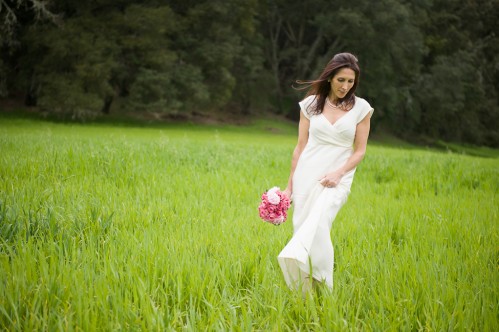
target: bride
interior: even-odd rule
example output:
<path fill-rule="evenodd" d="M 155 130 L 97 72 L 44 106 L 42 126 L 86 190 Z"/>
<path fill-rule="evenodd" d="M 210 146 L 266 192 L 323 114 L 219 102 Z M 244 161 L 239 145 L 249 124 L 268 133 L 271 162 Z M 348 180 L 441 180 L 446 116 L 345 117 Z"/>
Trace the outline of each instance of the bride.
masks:
<path fill-rule="evenodd" d="M 349 53 L 340 53 L 333 57 L 316 80 L 297 83 L 305 84 L 309 91 L 300 103 L 300 115 L 298 141 L 293 153 L 289 181 L 284 193 L 293 200 L 294 207 L 293 218 L 293 237 L 277 257 L 287 285 L 293 289 L 301 288 L 305 292 L 310 288 L 312 280 L 324 283 L 332 289 L 333 279 L 334 252 L 330 236 L 332 222 L 347 199 L 357 166 L 364 157 L 370 128 L 370 119 L 374 109 L 365 100 L 354 95 L 359 82 L 360 71 L 357 58 Z"/>

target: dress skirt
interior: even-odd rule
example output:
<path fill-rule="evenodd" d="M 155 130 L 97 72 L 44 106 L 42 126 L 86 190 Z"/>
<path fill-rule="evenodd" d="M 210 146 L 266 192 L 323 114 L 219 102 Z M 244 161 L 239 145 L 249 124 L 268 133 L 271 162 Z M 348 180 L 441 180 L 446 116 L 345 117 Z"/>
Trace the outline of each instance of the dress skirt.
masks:
<path fill-rule="evenodd" d="M 338 212 L 345 202 L 350 190 L 341 186 L 333 188 L 327 188 L 317 183 L 305 201 L 294 195 L 295 211 L 300 214 L 293 216 L 294 235 L 278 256 L 278 261 L 288 286 L 293 289 L 298 289 L 303 282 L 311 275 L 316 281 L 322 281 L 332 289 L 333 283 L 334 251 L 330 235 L 332 223 Z"/>

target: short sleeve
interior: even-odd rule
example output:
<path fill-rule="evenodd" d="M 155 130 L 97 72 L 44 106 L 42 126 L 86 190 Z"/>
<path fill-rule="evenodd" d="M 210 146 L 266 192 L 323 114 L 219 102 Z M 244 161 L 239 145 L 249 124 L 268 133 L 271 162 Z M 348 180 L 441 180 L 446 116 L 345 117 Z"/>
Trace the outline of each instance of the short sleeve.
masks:
<path fill-rule="evenodd" d="M 358 98 L 357 102 L 361 103 L 360 104 L 360 109 L 359 114 L 357 119 L 357 123 L 361 122 L 366 116 L 372 117 L 374 110 L 369 103 L 365 100 L 361 98 Z"/>
<path fill-rule="evenodd" d="M 315 104 L 316 98 L 315 94 L 310 96 L 306 97 L 306 98 L 299 102 L 300 109 L 301 111 L 307 119 L 310 119 L 310 117 L 312 113 L 313 104 Z"/>

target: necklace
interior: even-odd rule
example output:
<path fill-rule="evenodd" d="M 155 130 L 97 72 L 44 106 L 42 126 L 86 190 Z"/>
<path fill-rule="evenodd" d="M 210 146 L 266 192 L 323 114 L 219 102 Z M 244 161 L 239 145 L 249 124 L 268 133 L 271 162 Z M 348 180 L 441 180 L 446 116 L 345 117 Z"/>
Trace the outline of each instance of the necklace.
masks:
<path fill-rule="evenodd" d="M 339 108 L 339 107 L 331 103 L 331 100 L 330 102 L 329 97 L 326 97 L 326 102 L 330 107 L 335 108 Z"/>

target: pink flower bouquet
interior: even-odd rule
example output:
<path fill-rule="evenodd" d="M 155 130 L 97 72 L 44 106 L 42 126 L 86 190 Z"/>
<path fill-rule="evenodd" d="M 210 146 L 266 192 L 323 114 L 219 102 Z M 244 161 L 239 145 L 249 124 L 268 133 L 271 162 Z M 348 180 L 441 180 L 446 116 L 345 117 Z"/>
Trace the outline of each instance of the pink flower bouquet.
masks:
<path fill-rule="evenodd" d="M 287 211 L 290 206 L 290 200 L 278 187 L 274 187 L 262 194 L 261 201 L 259 208 L 259 214 L 260 218 L 267 222 L 271 223 L 275 225 L 279 225 L 285 222 L 287 217 Z"/>

